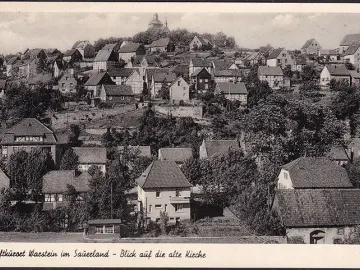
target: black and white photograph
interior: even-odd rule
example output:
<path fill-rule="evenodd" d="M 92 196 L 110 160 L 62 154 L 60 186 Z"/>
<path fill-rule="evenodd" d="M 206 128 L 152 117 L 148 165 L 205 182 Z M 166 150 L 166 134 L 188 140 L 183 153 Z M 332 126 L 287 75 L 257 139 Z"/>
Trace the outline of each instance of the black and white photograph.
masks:
<path fill-rule="evenodd" d="M 136 8 L 123 12 L 119 9 L 109 12 L 98 11 L 94 8 L 87 12 L 0 11 L 0 242 L 55 243 L 286 244 L 360 244 L 360 13 L 312 12 L 240 12 L 203 12 L 199 3 L 186 11 L 173 9 L 138 12 Z"/>

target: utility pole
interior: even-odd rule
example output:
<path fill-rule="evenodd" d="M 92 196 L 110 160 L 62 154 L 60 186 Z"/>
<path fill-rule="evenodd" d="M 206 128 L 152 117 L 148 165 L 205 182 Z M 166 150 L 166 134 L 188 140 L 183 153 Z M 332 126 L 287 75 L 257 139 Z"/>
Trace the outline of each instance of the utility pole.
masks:
<path fill-rule="evenodd" d="M 111 203 L 111 211 L 110 218 L 113 219 L 113 182 L 111 179 L 110 187 L 111 191 L 110 192 L 110 196 L 111 198 L 110 197 Z"/>

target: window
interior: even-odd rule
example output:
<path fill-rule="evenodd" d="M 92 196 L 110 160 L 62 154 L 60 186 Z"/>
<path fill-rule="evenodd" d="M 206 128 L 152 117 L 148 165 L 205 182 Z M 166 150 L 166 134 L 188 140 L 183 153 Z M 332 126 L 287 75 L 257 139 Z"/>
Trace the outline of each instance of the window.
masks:
<path fill-rule="evenodd" d="M 165 204 L 164 210 L 166 213 L 167 209 L 167 204 Z"/>
<path fill-rule="evenodd" d="M 51 202 L 51 198 L 50 194 L 45 194 L 45 202 Z"/>
<path fill-rule="evenodd" d="M 160 204 L 156 205 L 155 206 L 156 209 L 161 209 L 162 207 L 162 205 Z"/>
<path fill-rule="evenodd" d="M 160 198 L 161 194 L 161 192 L 160 191 L 156 191 L 156 198 Z"/>
<path fill-rule="evenodd" d="M 285 59 L 285 63 L 287 63 L 287 59 Z"/>
<path fill-rule="evenodd" d="M 203 81 L 203 79 L 199 79 L 199 83 L 202 83 Z"/>
<path fill-rule="evenodd" d="M 70 87 L 73 87 L 73 83 L 70 83 Z"/>
<path fill-rule="evenodd" d="M 206 82 L 208 82 L 208 79 L 203 80 Z"/>
<path fill-rule="evenodd" d="M 178 86 L 180 86 L 180 82 L 181 83 L 179 79 L 178 84 Z"/>
<path fill-rule="evenodd" d="M 151 213 L 152 211 L 152 205 L 149 205 L 149 211 L 147 212 Z"/>
<path fill-rule="evenodd" d="M 125 100 L 125 97 L 123 96 L 121 96 L 121 100 Z"/>
<path fill-rule="evenodd" d="M 287 172 L 284 172 L 284 179 L 288 179 L 288 175 Z"/>
<path fill-rule="evenodd" d="M 2 155 L 3 157 L 7 157 L 7 148 L 8 147 L 4 146 L 2 148 Z"/>
<path fill-rule="evenodd" d="M 338 228 L 337 233 L 339 235 L 344 235 L 344 228 Z"/>
<path fill-rule="evenodd" d="M 183 204 L 175 204 L 175 211 L 178 212 L 182 211 L 183 209 Z"/>
<path fill-rule="evenodd" d="M 177 189 L 176 192 L 176 197 L 180 197 L 181 196 L 180 192 L 181 191 Z"/>
<path fill-rule="evenodd" d="M 65 87 L 65 83 L 62 83 L 62 87 Z"/>
<path fill-rule="evenodd" d="M 103 226 L 99 226 L 95 227 L 95 233 L 98 234 L 96 233 L 102 234 L 103 232 Z"/>
<path fill-rule="evenodd" d="M 15 153 L 19 151 L 19 147 L 13 147 L 13 152 Z"/>
<path fill-rule="evenodd" d="M 114 226 L 104 226 L 104 233 L 107 234 L 114 234 Z"/>
<path fill-rule="evenodd" d="M 207 91 L 208 87 L 208 84 L 205 84 L 205 88 Z"/>
<path fill-rule="evenodd" d="M 61 194 L 59 194 L 57 198 L 57 201 L 62 202 L 63 200 L 63 195 Z"/>

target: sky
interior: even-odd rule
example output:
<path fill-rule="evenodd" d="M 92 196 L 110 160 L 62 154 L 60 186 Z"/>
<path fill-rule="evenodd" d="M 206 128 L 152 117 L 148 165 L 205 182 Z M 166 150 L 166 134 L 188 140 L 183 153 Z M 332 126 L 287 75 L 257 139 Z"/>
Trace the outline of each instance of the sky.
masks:
<path fill-rule="evenodd" d="M 300 49 L 307 39 L 315 38 L 324 49 L 332 49 L 338 47 L 345 34 L 360 33 L 360 14 L 312 13 L 159 13 L 159 18 L 163 23 L 167 17 L 169 29 L 185 28 L 191 31 L 215 33 L 221 31 L 228 35 L 233 36 L 240 47 L 253 48 L 270 44 L 274 47 L 284 47 L 288 49 Z M 76 40 L 88 40 L 94 43 L 98 38 L 117 37 L 130 37 L 139 32 L 147 29 L 148 22 L 152 19 L 153 13 L 104 13 L 64 12 L 60 13 L 48 12 L 44 13 L 40 12 L 0 12 L 0 54 L 22 52 L 27 48 L 57 48 L 63 51 L 70 49 Z"/>

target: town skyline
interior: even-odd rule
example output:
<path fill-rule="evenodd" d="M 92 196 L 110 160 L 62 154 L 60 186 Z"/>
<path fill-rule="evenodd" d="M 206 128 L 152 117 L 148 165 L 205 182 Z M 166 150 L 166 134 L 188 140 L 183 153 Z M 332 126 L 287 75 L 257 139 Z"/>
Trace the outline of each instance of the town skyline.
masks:
<path fill-rule="evenodd" d="M 254 49 L 269 43 L 274 47 L 284 47 L 291 50 L 299 48 L 310 38 L 316 38 L 324 49 L 333 49 L 337 47 L 344 35 L 360 32 L 360 25 L 357 24 L 360 14 L 289 13 L 253 13 L 164 13 L 159 12 L 159 19 L 164 23 L 166 19 L 170 30 L 181 28 L 200 33 L 212 33 L 221 32 L 234 37 L 238 47 Z M 149 22 L 153 16 L 153 12 L 145 13 L 56 13 L 54 21 L 54 13 L 42 13 L 38 12 L 28 13 L 21 13 L 3 12 L 0 21 L 0 33 L 3 38 L 0 42 L 1 54 L 8 54 L 22 52 L 28 48 L 57 48 L 61 50 L 66 50 L 77 40 L 87 40 L 93 42 L 100 38 L 117 37 L 132 37 L 137 33 L 146 30 Z M 214 23 L 203 23 L 211 20 Z"/>

